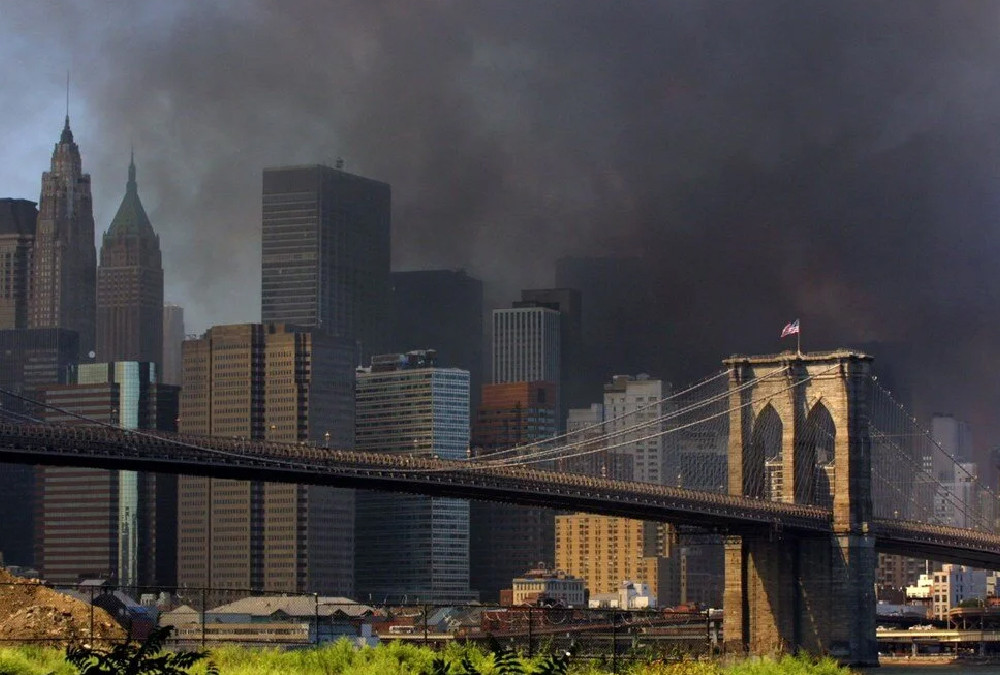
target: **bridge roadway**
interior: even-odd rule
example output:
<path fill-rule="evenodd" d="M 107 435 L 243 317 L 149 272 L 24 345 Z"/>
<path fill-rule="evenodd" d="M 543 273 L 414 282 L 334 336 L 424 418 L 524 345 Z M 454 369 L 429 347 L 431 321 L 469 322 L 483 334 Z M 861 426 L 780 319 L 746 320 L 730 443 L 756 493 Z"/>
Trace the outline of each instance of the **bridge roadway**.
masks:
<path fill-rule="evenodd" d="M 743 534 L 766 531 L 771 537 L 786 532 L 800 536 L 830 533 L 832 516 L 829 508 L 745 498 L 716 493 L 518 467 L 474 467 L 466 462 L 327 449 L 309 445 L 149 432 L 137 433 L 105 426 L 0 424 L 0 429 L 0 462 L 158 472 L 230 479 L 293 483 L 377 490 L 503 502 L 674 523 L 722 533 Z M 977 531 L 896 520 L 875 519 L 869 526 L 869 534 L 874 535 L 878 551 L 1000 569 L 1000 536 Z"/>

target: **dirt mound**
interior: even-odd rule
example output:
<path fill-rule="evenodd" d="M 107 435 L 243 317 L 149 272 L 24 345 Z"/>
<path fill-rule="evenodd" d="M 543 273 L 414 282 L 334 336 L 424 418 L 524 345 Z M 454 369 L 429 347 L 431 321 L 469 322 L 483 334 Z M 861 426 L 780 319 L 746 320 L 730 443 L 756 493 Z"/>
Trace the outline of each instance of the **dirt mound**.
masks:
<path fill-rule="evenodd" d="M 49 644 L 88 643 L 124 639 L 127 633 L 106 611 L 98 607 L 93 607 L 93 620 L 90 605 L 75 598 L 55 591 L 32 580 L 15 577 L 0 568 L 0 642 L 31 642 L 44 641 Z"/>

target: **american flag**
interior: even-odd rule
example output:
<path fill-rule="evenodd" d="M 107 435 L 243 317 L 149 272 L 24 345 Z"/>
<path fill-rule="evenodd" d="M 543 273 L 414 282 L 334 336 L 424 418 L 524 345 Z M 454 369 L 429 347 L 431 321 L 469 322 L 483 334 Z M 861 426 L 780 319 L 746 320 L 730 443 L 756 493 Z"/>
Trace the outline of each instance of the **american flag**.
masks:
<path fill-rule="evenodd" d="M 780 338 L 784 338 L 790 335 L 799 334 L 800 330 L 799 319 L 793 321 L 788 323 L 783 329 L 781 333 Z"/>

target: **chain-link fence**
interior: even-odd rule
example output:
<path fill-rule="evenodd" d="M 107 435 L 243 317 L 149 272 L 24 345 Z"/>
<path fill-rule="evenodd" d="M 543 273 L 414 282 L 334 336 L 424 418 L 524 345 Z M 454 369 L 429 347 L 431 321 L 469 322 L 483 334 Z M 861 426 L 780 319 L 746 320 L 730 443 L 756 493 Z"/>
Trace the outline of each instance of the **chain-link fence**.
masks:
<path fill-rule="evenodd" d="M 474 643 L 488 650 L 495 642 L 528 656 L 573 650 L 576 658 L 599 659 L 611 665 L 635 659 L 652 659 L 708 653 L 718 645 L 720 619 L 715 612 L 678 612 L 660 610 L 583 609 L 421 604 L 370 606 L 346 598 L 249 590 L 201 588 L 124 588 L 101 582 L 88 582 L 76 585 L 55 585 L 27 582 L 0 583 L 0 644 L 38 643 L 62 646 L 73 643 L 99 644 L 146 637 L 156 626 L 173 626 L 171 643 L 180 647 L 210 647 L 226 644 L 296 648 L 322 645 L 344 639 L 361 646 L 397 640 L 440 649 L 451 642 Z"/>

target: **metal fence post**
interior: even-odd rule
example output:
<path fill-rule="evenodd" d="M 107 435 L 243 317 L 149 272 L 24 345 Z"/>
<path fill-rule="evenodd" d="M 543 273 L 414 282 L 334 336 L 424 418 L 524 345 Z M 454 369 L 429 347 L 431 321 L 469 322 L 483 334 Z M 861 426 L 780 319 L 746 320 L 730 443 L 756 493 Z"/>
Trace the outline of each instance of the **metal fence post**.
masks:
<path fill-rule="evenodd" d="M 612 609 L 612 618 L 611 622 L 612 634 L 612 673 L 617 675 L 618 671 L 617 646 L 617 612 Z"/>
<path fill-rule="evenodd" d="M 201 645 L 203 650 L 206 643 L 206 610 L 207 604 L 206 593 L 206 589 L 202 587 L 201 592 Z"/>
<path fill-rule="evenodd" d="M 533 633 L 532 610 L 531 606 L 527 606 L 527 627 L 528 657 L 529 659 L 533 657 Z"/>
<path fill-rule="evenodd" d="M 315 644 L 318 646 L 320 643 L 320 626 L 319 603 L 319 598 L 318 593 L 314 593 L 315 609 L 315 624 L 314 628 L 315 632 Z"/>
<path fill-rule="evenodd" d="M 424 646 L 426 647 L 429 642 L 429 610 L 426 604 L 423 606 L 424 630 Z"/>
<path fill-rule="evenodd" d="M 94 610 L 94 587 L 90 586 L 90 597 L 89 620 L 90 641 L 92 646 L 96 646 L 96 638 L 94 632 L 95 613 Z"/>

